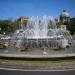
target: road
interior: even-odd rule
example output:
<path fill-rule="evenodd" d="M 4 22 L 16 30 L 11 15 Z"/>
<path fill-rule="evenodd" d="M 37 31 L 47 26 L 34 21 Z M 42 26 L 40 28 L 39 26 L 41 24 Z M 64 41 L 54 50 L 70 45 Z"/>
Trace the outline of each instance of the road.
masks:
<path fill-rule="evenodd" d="M 0 68 L 0 75 L 75 75 L 75 70 L 67 71 L 20 71 L 16 70 L 18 71 L 14 70 L 1 70 Z"/>

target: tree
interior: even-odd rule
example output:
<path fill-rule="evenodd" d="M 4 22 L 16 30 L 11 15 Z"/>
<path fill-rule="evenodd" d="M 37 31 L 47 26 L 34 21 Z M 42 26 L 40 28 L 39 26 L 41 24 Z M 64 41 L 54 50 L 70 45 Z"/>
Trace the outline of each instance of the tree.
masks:
<path fill-rule="evenodd" d="M 19 21 L 15 20 L 16 21 L 8 20 L 0 20 L 0 25 L 1 31 L 2 33 L 6 32 L 4 33 L 13 32 L 20 27 L 19 24 L 20 26 Z"/>
<path fill-rule="evenodd" d="M 69 24 L 67 25 L 67 29 L 70 30 L 71 34 L 73 35 L 75 32 L 75 18 L 71 18 Z"/>
<path fill-rule="evenodd" d="M 67 30 L 69 30 L 72 35 L 75 33 L 75 18 L 70 18 L 70 21 L 68 23 L 67 21 L 64 23 L 60 21 L 56 23 L 57 27 L 60 27 L 60 25 L 64 25 L 65 24 L 67 28 Z"/>

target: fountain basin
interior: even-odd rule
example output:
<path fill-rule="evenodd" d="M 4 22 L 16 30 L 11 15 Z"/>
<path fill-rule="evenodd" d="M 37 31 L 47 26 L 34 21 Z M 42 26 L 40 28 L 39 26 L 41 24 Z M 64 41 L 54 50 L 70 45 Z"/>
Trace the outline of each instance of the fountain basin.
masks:
<path fill-rule="evenodd" d="M 57 39 L 58 38 L 50 38 L 46 37 L 48 38 L 30 38 L 18 40 L 18 42 L 16 46 L 16 47 L 21 50 L 25 49 L 23 50 L 30 49 L 53 49 L 66 48 L 68 45 L 69 47 L 68 40 L 64 39 L 61 40 L 61 38 Z"/>

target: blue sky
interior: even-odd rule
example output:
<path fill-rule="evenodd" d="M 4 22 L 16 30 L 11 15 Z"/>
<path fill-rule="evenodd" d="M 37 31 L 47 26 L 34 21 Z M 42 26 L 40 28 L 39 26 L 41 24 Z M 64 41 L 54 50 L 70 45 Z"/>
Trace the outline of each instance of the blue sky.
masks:
<path fill-rule="evenodd" d="M 54 18 L 58 18 L 59 14 L 61 13 L 63 9 L 65 9 L 70 13 L 71 17 L 75 17 L 75 0 L 0 0 L 0 19 L 6 19 L 10 18 L 15 19 L 20 17 L 21 16 L 37 16 L 42 17 L 43 15 L 52 16 Z"/>

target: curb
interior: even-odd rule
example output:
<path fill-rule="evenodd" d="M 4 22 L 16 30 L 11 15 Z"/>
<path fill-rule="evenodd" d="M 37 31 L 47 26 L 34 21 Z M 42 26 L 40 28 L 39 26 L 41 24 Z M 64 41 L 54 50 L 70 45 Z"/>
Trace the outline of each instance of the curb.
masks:
<path fill-rule="evenodd" d="M 75 53 L 67 54 L 61 54 L 57 55 L 59 54 L 47 55 L 31 55 L 25 54 L 27 55 L 21 54 L 1 54 L 0 52 L 0 59 L 4 59 L 13 60 L 35 60 L 33 61 L 37 60 L 35 61 L 46 60 L 64 60 L 75 59 Z"/>

